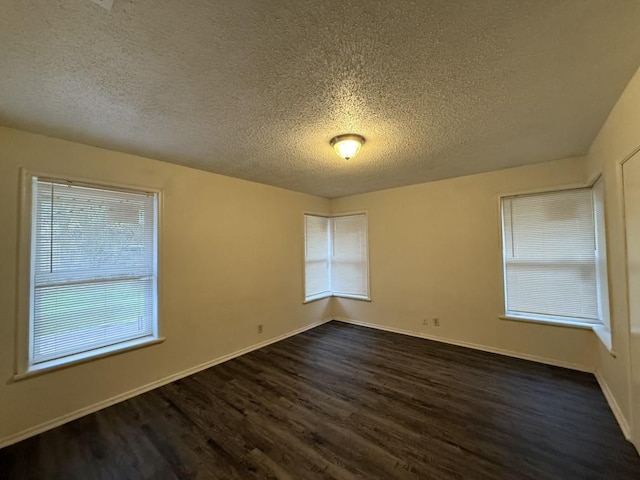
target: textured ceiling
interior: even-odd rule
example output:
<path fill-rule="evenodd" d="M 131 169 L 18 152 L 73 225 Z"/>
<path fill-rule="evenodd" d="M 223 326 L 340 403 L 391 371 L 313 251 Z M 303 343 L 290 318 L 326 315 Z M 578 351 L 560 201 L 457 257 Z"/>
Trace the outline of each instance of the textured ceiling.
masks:
<path fill-rule="evenodd" d="M 584 154 L 640 61 L 640 0 L 443 0 L 437 1 L 349 0 L 116 0 L 110 12 L 87 0 L 12 0 L 3 2 L 0 18 L 0 124 L 328 197 L 333 197 Z M 351 132 L 364 135 L 368 141 L 356 158 L 347 162 L 337 158 L 328 142 L 334 135 Z"/>

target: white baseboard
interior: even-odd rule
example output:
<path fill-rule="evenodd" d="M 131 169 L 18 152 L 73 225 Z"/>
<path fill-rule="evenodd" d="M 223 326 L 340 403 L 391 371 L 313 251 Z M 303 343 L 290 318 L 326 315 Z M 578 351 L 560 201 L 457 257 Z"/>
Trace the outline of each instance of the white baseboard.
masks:
<path fill-rule="evenodd" d="M 617 402 L 604 378 L 599 370 L 596 370 L 594 374 L 607 401 L 626 439 L 631 442 L 632 441 L 630 425 L 624 416 Z"/>
<path fill-rule="evenodd" d="M 594 373 L 594 369 L 588 366 L 569 362 L 558 361 L 554 359 L 507 350 L 441 337 L 408 330 L 401 329 L 340 317 L 332 317 L 337 321 L 376 329 L 425 339 L 473 349 L 507 356 L 570 369 L 590 373 Z"/>
<path fill-rule="evenodd" d="M 326 318 L 319 321 L 239 350 L 155 381 L 100 402 L 80 409 L 6 437 L 0 439 L 0 449 L 39 434 L 64 424 L 118 403 L 201 371 L 256 350 L 319 326 L 332 320 L 332 318 Z"/>

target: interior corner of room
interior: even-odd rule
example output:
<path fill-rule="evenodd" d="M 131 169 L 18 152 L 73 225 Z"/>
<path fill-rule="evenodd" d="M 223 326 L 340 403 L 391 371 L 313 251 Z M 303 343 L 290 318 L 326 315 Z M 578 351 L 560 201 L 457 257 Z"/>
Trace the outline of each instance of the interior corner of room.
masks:
<path fill-rule="evenodd" d="M 454 355 L 441 344 L 470 349 L 469 363 L 479 351 L 580 372 L 598 386 L 623 436 L 640 451 L 640 74 L 640 52 L 619 64 L 620 83 L 607 89 L 582 125 L 579 92 L 569 98 L 566 116 L 550 107 L 571 94 L 564 82 L 561 93 L 519 79 L 529 90 L 505 90 L 523 110 L 515 113 L 500 103 L 502 93 L 479 86 L 497 81 L 485 67 L 473 85 L 482 91 L 461 93 L 451 111 L 413 85 L 417 108 L 443 108 L 441 121 L 422 113 L 409 116 L 410 98 L 396 109 L 386 105 L 394 95 L 355 100 L 369 83 L 355 81 L 331 61 L 324 62 L 343 83 L 328 79 L 326 97 L 346 104 L 333 106 L 309 94 L 307 111 L 300 86 L 311 62 L 260 29 L 256 35 L 281 55 L 251 59 L 276 89 L 246 80 L 235 90 L 232 64 L 252 78 L 243 55 L 258 45 L 244 42 L 225 72 L 206 70 L 221 95 L 206 96 L 208 85 L 189 64 L 193 92 L 169 92 L 161 79 L 154 80 L 157 119 L 143 128 L 138 124 L 151 100 L 126 100 L 137 91 L 135 81 L 109 93 L 97 81 L 67 77 L 73 64 L 92 50 L 86 45 L 68 59 L 57 52 L 56 81 L 67 82 L 49 103 L 35 91 L 48 91 L 36 77 L 46 71 L 47 60 L 38 58 L 33 71 L 20 58 L 36 47 L 0 19 L 0 45 L 14 38 L 22 46 L 7 65 L 16 78 L 0 79 L 8 103 L 0 116 L 0 383 L 0 449 L 189 376 L 290 339 L 310 355 L 335 355 L 366 351 L 368 343 L 390 349 L 394 336 L 372 337 L 378 331 L 403 335 L 410 352 L 435 349 L 443 362 Z M 480 97 L 490 99 L 505 125 L 522 121 L 510 139 L 487 127 L 486 142 L 477 135 L 473 149 L 449 131 L 487 121 Z M 88 15 L 122 15 L 124 1 L 73 6 Z M 540 126 L 542 114 L 555 114 L 568 125 L 565 138 Z M 93 26 L 114 51 L 127 50 L 106 36 L 104 18 Z M 247 130 L 240 136 L 217 115 L 217 108 Z M 58 109 L 61 102 L 73 103 L 71 84 L 84 92 L 68 112 Z M 180 70 L 180 57 L 167 66 L 154 48 L 155 67 Z M 253 460 L 267 470 L 278 469 L 254 451 Z M 284 8 L 278 15 L 313 28 Z M 134 4 L 120 26 L 142 14 Z M 44 32 L 41 39 L 60 42 L 64 35 Z M 534 99 L 545 96 L 545 111 L 535 111 Z M 347 398 L 331 399 L 351 413 Z M 200 32 L 200 16 L 185 13 Z M 240 22 L 240 12 L 229 6 L 228 16 Z M 311 75 L 309 90 L 325 84 Z M 284 353 L 283 362 L 294 362 L 298 353 Z M 285 97 L 301 103 L 282 108 Z M 213 25 L 221 22 L 202 5 Z M 349 338 L 358 336 L 358 343 L 349 351 Z M 40 19 L 25 24 L 41 30 Z M 195 110 L 191 119 L 182 102 Z M 17 19 L 22 7 L 10 8 Z M 589 69 L 585 76 L 606 73 Z M 99 123 L 103 111 L 110 123 Z M 243 20 L 241 32 L 252 31 Z M 57 21 L 72 28 L 54 11 Z M 253 118 L 254 109 L 267 119 Z"/>

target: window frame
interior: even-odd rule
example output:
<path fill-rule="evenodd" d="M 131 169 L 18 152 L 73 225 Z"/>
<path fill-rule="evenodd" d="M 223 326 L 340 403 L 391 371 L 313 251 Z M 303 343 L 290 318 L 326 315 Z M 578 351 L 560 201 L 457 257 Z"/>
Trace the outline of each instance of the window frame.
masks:
<path fill-rule="evenodd" d="M 501 313 L 498 318 L 504 320 L 538 324 L 591 330 L 597 334 L 603 327 L 603 323 L 585 322 L 570 318 L 544 316 L 532 314 L 528 315 L 520 315 L 507 312 L 507 289 L 504 240 L 505 228 L 503 210 L 503 199 L 511 197 L 579 190 L 590 190 L 592 195 L 594 222 L 594 230 L 598 228 L 595 224 L 595 202 L 593 188 L 602 177 L 600 173 L 587 184 L 576 184 L 508 193 L 501 193 L 497 195 L 498 239 L 502 287 L 501 292 Z M 602 301 L 600 294 L 601 289 L 606 289 L 609 293 L 609 284 L 600 286 L 598 277 L 597 298 L 599 309 Z M 610 310 L 610 304 L 602 305 L 602 309 Z M 608 252 L 606 252 L 606 267 L 608 270 Z M 606 346 L 611 352 L 611 344 Z M 606 214 L 605 216 L 605 230 L 606 228 Z"/>
<path fill-rule="evenodd" d="M 602 254 L 601 246 L 598 240 L 599 233 L 598 230 L 599 226 L 596 211 L 597 207 L 596 204 L 597 200 L 596 187 L 599 183 L 602 187 L 602 216 L 601 221 L 603 230 L 604 250 L 604 265 L 598 264 L 598 257 L 596 257 L 596 261 L 598 280 L 598 291 L 601 296 L 600 300 L 607 299 L 599 305 L 600 312 L 604 320 L 601 324 L 592 328 L 594 332 L 605 347 L 614 357 L 616 354 L 613 347 L 611 300 L 609 268 L 609 246 L 607 231 L 606 190 L 604 175 L 600 174 L 595 179 L 591 186 L 593 195 L 594 207 L 594 220 L 596 231 L 596 252 Z M 600 281 L 602 279 L 606 280 L 606 285 L 602 285 Z"/>
<path fill-rule="evenodd" d="M 311 303 L 320 300 L 333 297 L 357 300 L 371 302 L 370 262 L 370 250 L 369 219 L 368 210 L 359 210 L 341 213 L 331 214 L 304 211 L 302 217 L 303 233 L 302 272 L 303 283 L 302 294 L 303 304 Z M 330 220 L 329 225 L 329 276 L 331 280 L 331 265 L 333 238 L 333 232 L 332 234 L 333 225 L 331 221 L 332 218 L 359 215 L 364 215 L 366 219 L 366 277 L 367 295 L 336 294 L 331 291 L 325 294 L 306 297 L 306 240 L 305 219 L 306 215 L 327 218 Z"/>
<path fill-rule="evenodd" d="M 15 368 L 12 380 L 16 381 L 44 373 L 132 350 L 161 343 L 166 339 L 160 335 L 163 330 L 160 300 L 162 284 L 161 263 L 162 253 L 163 190 L 158 188 L 144 187 L 128 184 L 121 184 L 94 179 L 80 178 L 67 175 L 38 171 L 34 171 L 23 168 L 20 172 L 18 246 L 18 273 L 15 346 Z M 156 225 L 154 242 L 155 252 L 156 287 L 154 296 L 155 316 L 153 335 L 105 346 L 32 365 L 30 363 L 30 345 L 32 341 L 31 328 L 31 317 L 33 297 L 33 257 L 34 253 L 33 242 L 33 178 L 49 180 L 96 188 L 127 192 L 153 194 L 155 198 Z"/>

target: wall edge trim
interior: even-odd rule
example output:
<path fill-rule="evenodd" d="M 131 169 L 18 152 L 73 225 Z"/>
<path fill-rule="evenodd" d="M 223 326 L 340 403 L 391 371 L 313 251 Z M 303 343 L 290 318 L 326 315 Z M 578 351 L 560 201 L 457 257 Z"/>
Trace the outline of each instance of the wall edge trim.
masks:
<path fill-rule="evenodd" d="M 594 375 L 612 412 L 627 441 L 632 442 L 631 432 L 631 428 L 613 394 L 611 391 L 600 370 L 596 369 Z"/>
<path fill-rule="evenodd" d="M 219 364 L 223 363 L 251 352 L 317 327 L 332 320 L 331 316 L 321 320 L 247 347 L 162 378 L 96 403 L 26 429 L 0 439 L 0 449 L 34 436 L 90 414 L 178 380 Z"/>

